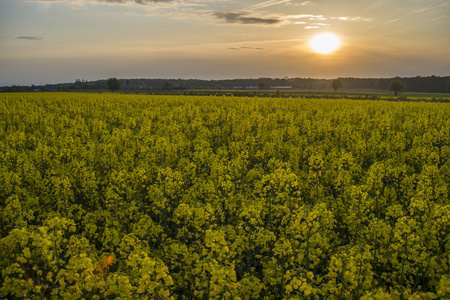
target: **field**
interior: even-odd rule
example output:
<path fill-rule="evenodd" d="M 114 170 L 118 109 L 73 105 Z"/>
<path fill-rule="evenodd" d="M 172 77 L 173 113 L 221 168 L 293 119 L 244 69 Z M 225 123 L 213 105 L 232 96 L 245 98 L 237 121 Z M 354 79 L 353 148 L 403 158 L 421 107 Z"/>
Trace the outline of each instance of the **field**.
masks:
<path fill-rule="evenodd" d="M 372 89 L 341 89 L 337 91 L 330 89 L 322 89 L 300 90 L 296 89 L 278 90 L 226 90 L 194 89 L 189 91 L 179 90 L 152 92 L 135 90 L 136 91 L 125 91 L 128 93 L 146 93 L 162 95 L 180 95 L 203 96 L 223 96 L 254 97 L 299 98 L 315 99 L 319 98 L 324 99 L 338 99 L 361 100 L 376 100 L 391 101 L 395 102 L 400 101 L 423 102 L 437 102 L 450 103 L 450 93 L 430 93 L 408 92 L 400 93 L 396 97 L 391 91 L 383 91 Z"/>
<path fill-rule="evenodd" d="M 0 94 L 0 298 L 9 299 L 392 299 L 450 299 L 450 103 L 398 102 L 333 99 L 125 95 L 115 94 L 32 93 L 26 94 Z"/>

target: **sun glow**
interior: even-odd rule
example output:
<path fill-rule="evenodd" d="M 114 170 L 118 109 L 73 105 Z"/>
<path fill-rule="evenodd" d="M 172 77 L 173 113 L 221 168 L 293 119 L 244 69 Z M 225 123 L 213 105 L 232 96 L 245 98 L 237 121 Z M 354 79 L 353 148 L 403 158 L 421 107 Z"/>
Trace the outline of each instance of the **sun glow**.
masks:
<path fill-rule="evenodd" d="M 317 35 L 311 39 L 310 43 L 310 47 L 316 52 L 322 54 L 328 54 L 333 52 L 339 48 L 340 44 L 340 40 L 336 35 L 329 33 L 324 33 Z"/>

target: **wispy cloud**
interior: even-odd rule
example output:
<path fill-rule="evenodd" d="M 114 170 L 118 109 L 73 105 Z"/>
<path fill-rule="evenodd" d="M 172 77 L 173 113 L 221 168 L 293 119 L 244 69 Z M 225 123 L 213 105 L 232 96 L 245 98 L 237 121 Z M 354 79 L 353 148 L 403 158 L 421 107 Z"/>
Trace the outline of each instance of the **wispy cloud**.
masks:
<path fill-rule="evenodd" d="M 303 14 L 299 14 L 297 15 L 287 15 L 282 18 L 286 20 L 299 19 L 306 19 L 312 21 L 325 21 L 328 19 L 322 15 Z"/>
<path fill-rule="evenodd" d="M 330 17 L 330 19 L 342 21 L 365 21 L 367 22 L 372 20 L 368 18 L 358 17 Z"/>
<path fill-rule="evenodd" d="M 269 26 L 300 25 L 311 27 L 329 26 L 328 22 L 331 20 L 359 22 L 360 21 L 368 21 L 370 20 L 362 17 L 350 17 L 346 16 L 338 17 L 331 17 L 318 14 L 302 14 L 292 15 L 280 13 L 275 13 L 265 14 L 256 12 L 256 10 L 267 8 L 277 5 L 308 6 L 313 6 L 314 2 L 308 1 L 280 0 L 269 0 L 263 1 L 248 7 L 244 10 L 236 11 L 231 8 L 235 1 L 227 0 L 25 0 L 29 2 L 64 3 L 77 5 L 90 4 L 102 4 L 136 6 L 146 6 L 152 9 L 146 10 L 146 13 L 153 16 L 162 16 L 175 19 L 192 19 L 201 20 L 204 22 L 220 22 L 225 24 Z M 141 11 L 134 11 L 131 13 L 142 14 Z M 168 9 L 174 7 L 176 9 Z"/>
<path fill-rule="evenodd" d="M 287 5 L 296 6 L 316 6 L 316 4 L 309 1 L 297 2 L 291 2 L 293 1 L 286 3 Z"/>
<path fill-rule="evenodd" d="M 131 3 L 135 2 L 134 3 L 143 5 L 158 4 L 164 4 L 178 2 L 175 0 L 96 0 L 94 1 L 109 3 L 126 4 Z"/>
<path fill-rule="evenodd" d="M 367 18 L 359 17 L 327 17 L 323 15 L 307 14 L 289 15 L 277 14 L 273 14 L 268 17 L 262 17 L 246 11 L 247 12 L 236 12 L 214 13 L 215 17 L 229 24 L 242 24 L 265 25 L 277 25 L 277 26 L 293 24 L 300 25 L 306 25 L 305 29 L 319 28 L 325 26 L 331 26 L 325 21 L 333 20 L 353 22 L 359 22 L 363 21 L 367 22 L 372 20 Z"/>
<path fill-rule="evenodd" d="M 247 7 L 246 10 L 255 10 L 272 6 L 281 4 L 285 4 L 299 6 L 311 6 L 315 5 L 313 3 L 309 1 L 305 1 L 300 3 L 293 3 L 292 0 L 269 0 L 264 2 L 263 2 Z"/>
<path fill-rule="evenodd" d="M 54 3 L 61 2 L 77 4 L 84 3 L 93 3 L 118 4 L 137 4 L 142 5 L 163 4 L 168 4 L 177 3 L 180 1 L 176 0 L 25 0 L 28 2 L 37 2 Z"/>
<path fill-rule="evenodd" d="M 397 19 L 393 19 L 386 22 L 387 23 L 391 23 L 396 22 L 400 20 L 399 18 L 395 18 Z"/>
<path fill-rule="evenodd" d="M 254 10 L 263 8 L 271 6 L 285 3 L 290 2 L 292 1 L 290 0 L 270 0 L 257 4 L 253 5 L 247 8 L 247 10 Z"/>
<path fill-rule="evenodd" d="M 264 48 L 256 47 L 247 47 L 243 46 L 245 47 L 235 47 L 229 48 L 227 49 L 234 50 L 264 50 Z"/>
<path fill-rule="evenodd" d="M 13 36 L 9 37 L 10 39 L 25 40 L 42 41 L 46 39 L 45 37 L 33 36 Z"/>
<path fill-rule="evenodd" d="M 281 20 L 277 18 L 268 18 L 252 16 L 247 12 L 228 12 L 224 13 L 214 13 L 215 17 L 229 24 L 243 24 L 266 25 L 273 25 L 278 24 L 282 21 Z"/>

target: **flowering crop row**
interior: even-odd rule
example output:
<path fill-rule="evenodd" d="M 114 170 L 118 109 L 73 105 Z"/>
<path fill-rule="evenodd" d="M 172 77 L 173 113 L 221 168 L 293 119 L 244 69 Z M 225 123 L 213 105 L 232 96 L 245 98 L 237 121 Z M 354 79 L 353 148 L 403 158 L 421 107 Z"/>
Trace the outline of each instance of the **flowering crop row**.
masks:
<path fill-rule="evenodd" d="M 36 93 L 0 95 L 0 298 L 19 299 L 360 299 L 450 299 L 450 105 L 440 103 L 398 103 L 342 100 L 211 97 Z"/>

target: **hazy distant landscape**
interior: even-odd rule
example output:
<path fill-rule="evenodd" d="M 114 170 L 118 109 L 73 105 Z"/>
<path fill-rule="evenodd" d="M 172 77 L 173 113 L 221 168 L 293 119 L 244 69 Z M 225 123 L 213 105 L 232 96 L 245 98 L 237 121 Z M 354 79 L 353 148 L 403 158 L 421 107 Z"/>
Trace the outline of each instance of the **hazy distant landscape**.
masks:
<path fill-rule="evenodd" d="M 306 93 L 328 93 L 333 91 L 332 84 L 334 79 L 292 78 L 280 78 L 237 79 L 221 80 L 175 79 L 120 79 L 121 84 L 120 88 L 121 92 L 151 93 L 158 92 L 172 93 L 197 90 L 222 91 L 227 91 L 235 94 L 239 91 L 259 91 L 258 95 L 277 95 L 272 91 L 284 92 L 288 95 L 300 95 Z M 335 92 L 339 91 L 341 95 L 358 93 L 372 95 L 391 93 L 388 86 L 392 80 L 399 80 L 405 83 L 405 92 L 410 95 L 426 97 L 428 92 L 430 97 L 447 97 L 450 92 L 450 76 L 431 76 L 425 77 L 418 76 L 407 78 L 338 78 L 342 86 Z M 0 91 L 6 92 L 31 91 L 104 91 L 108 90 L 107 80 L 88 81 L 78 78 L 75 82 L 69 83 L 50 84 L 39 86 L 12 86 L 0 87 Z"/>

